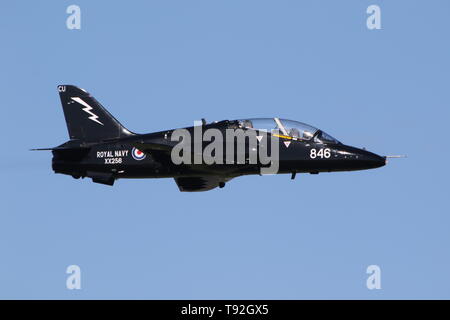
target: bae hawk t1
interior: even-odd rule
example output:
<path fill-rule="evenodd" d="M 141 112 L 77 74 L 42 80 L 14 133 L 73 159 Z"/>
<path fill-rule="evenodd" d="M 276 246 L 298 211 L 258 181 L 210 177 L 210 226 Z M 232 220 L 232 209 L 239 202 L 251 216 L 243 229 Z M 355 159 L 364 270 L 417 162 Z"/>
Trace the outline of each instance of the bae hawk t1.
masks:
<path fill-rule="evenodd" d="M 184 128 L 184 132 L 195 134 L 196 130 L 208 131 L 225 134 L 227 130 L 240 130 L 245 133 L 253 133 L 258 138 L 254 146 L 247 139 L 236 142 L 234 138 L 232 142 L 239 144 L 231 149 L 226 147 L 231 143 L 225 137 L 223 154 L 219 154 L 217 150 L 215 155 L 225 160 L 214 163 L 174 163 L 173 152 L 179 141 L 173 141 L 172 136 L 177 129 L 172 129 L 145 134 L 138 134 L 130 131 L 123 126 L 88 92 L 73 85 L 59 85 L 58 89 L 70 139 L 57 147 L 32 150 L 49 150 L 53 153 L 52 164 L 53 172 L 69 175 L 76 179 L 88 177 L 94 182 L 112 186 L 116 180 L 128 178 L 173 178 L 181 191 L 206 191 L 218 187 L 223 188 L 226 182 L 239 176 L 261 174 L 262 169 L 269 165 L 250 161 L 250 152 L 265 149 L 268 153 L 277 149 L 277 173 L 288 174 L 294 179 L 297 173 L 311 173 L 361 170 L 381 167 L 386 164 L 386 157 L 368 151 L 343 144 L 322 130 L 300 122 L 277 118 L 264 118 L 229 120 L 207 123 L 203 119 L 200 124 Z M 208 146 L 208 141 L 202 141 L 200 147 L 194 145 L 189 152 L 195 157 L 195 153 L 204 152 Z M 230 150 L 236 153 L 230 158 L 227 154 Z M 266 139 L 260 139 L 264 133 Z M 239 143 L 244 144 L 241 150 Z"/>

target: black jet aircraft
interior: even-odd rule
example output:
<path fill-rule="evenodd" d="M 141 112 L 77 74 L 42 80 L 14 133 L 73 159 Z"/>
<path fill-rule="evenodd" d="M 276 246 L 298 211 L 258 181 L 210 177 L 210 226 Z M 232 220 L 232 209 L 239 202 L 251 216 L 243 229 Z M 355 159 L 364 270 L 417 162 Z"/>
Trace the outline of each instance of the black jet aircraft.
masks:
<path fill-rule="evenodd" d="M 56 147 L 36 150 L 51 150 L 53 155 L 52 164 L 53 172 L 69 175 L 77 179 L 88 177 L 94 182 L 113 186 L 115 180 L 125 178 L 174 178 L 180 191 L 204 191 L 223 186 L 231 179 L 243 175 L 260 174 L 262 165 L 248 163 L 248 150 L 244 157 L 244 161 L 222 164 L 174 164 L 171 158 L 171 151 L 178 142 L 170 140 L 174 129 L 145 134 L 136 134 L 126 129 L 92 96 L 87 91 L 71 85 L 59 85 L 58 89 L 69 134 L 70 140 Z M 291 174 L 291 179 L 295 178 L 296 173 L 307 173 L 316 174 L 320 172 L 347 171 L 377 168 L 386 165 L 386 157 L 361 149 L 345 145 L 323 131 L 300 122 L 276 118 L 259 118 L 257 119 L 227 120 L 209 123 L 203 120 L 200 125 L 204 131 L 208 129 L 217 129 L 222 132 L 228 129 L 252 130 L 267 133 L 267 146 L 274 142 L 278 145 L 279 154 L 278 173 Z M 188 132 L 193 132 L 196 126 L 185 128 Z"/>

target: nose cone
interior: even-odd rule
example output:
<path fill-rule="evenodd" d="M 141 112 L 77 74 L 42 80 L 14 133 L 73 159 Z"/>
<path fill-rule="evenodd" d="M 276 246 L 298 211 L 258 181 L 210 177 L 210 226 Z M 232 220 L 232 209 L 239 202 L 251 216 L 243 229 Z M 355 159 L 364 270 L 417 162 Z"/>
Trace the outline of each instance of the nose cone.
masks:
<path fill-rule="evenodd" d="M 384 166 L 386 163 L 386 158 L 382 156 L 380 156 L 374 153 L 364 150 L 360 150 L 359 154 L 360 154 L 359 158 L 363 166 L 368 169 L 377 168 Z"/>
<path fill-rule="evenodd" d="M 367 150 L 345 145 L 340 145 L 338 149 L 335 154 L 335 157 L 338 157 L 336 164 L 336 168 L 339 167 L 338 171 L 346 171 L 361 170 L 377 168 L 384 166 L 386 163 L 386 157 L 377 155 L 377 154 L 367 151 Z"/>

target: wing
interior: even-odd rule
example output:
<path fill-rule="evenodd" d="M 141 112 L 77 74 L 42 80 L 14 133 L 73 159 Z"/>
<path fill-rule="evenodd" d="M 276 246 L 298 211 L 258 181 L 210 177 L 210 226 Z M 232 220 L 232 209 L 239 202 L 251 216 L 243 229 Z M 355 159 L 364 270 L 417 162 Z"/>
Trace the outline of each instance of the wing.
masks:
<path fill-rule="evenodd" d="M 170 153 L 173 147 L 173 146 L 167 144 L 155 143 L 144 143 L 134 142 L 136 143 L 132 143 L 132 145 L 145 153 L 155 151 L 162 151 Z"/>
<path fill-rule="evenodd" d="M 174 146 L 169 144 L 163 143 L 153 142 L 149 143 L 149 142 L 142 143 L 138 142 L 135 142 L 131 144 L 141 151 L 149 155 L 159 162 L 164 163 L 171 163 L 171 152 Z M 191 157 L 195 156 L 193 151 L 194 151 L 191 147 Z"/>
<path fill-rule="evenodd" d="M 171 163 L 171 159 L 170 157 L 171 151 L 173 147 L 169 145 L 165 144 L 157 143 L 144 143 L 134 142 L 136 143 L 132 143 L 132 145 L 141 151 L 149 155 L 155 160 L 161 163 Z"/>
<path fill-rule="evenodd" d="M 226 177 L 215 176 L 211 175 L 211 176 L 183 177 L 174 178 L 174 179 L 178 186 L 180 191 L 185 192 L 192 192 L 207 191 L 218 187 L 222 188 L 226 185 L 224 184 L 232 178 Z M 170 161 L 170 154 L 173 147 L 169 145 L 157 143 L 140 143 L 136 142 L 138 143 L 133 143 L 133 147 L 134 146 L 145 153 L 149 154 L 153 157 L 158 161 L 169 163 Z"/>
<path fill-rule="evenodd" d="M 174 179 L 178 186 L 180 191 L 185 192 L 192 192 L 207 191 L 219 187 L 221 188 L 225 186 L 226 181 L 230 180 L 230 178 L 226 178 L 215 176 L 203 176 L 199 177 L 180 177 Z"/>

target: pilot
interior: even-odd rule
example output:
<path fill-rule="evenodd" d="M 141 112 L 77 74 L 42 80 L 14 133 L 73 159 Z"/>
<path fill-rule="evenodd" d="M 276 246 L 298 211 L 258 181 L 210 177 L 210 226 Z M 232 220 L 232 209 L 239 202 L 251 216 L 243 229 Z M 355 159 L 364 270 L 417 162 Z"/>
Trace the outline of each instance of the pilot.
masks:
<path fill-rule="evenodd" d="M 249 120 L 244 120 L 242 125 L 244 126 L 242 127 L 249 128 L 253 128 L 253 125 L 251 121 Z"/>
<path fill-rule="evenodd" d="M 289 135 L 290 136 L 295 138 L 299 138 L 300 137 L 300 133 L 298 129 L 296 128 L 292 128 L 291 130 L 290 128 Z"/>
<path fill-rule="evenodd" d="M 303 138 L 304 140 L 308 140 L 312 138 L 313 134 L 312 133 L 308 131 L 304 131 L 303 134 Z"/>

